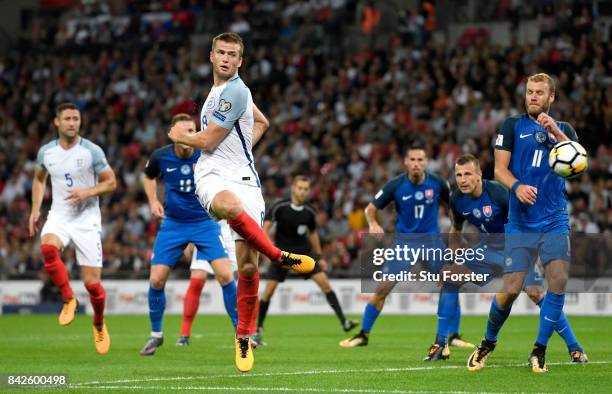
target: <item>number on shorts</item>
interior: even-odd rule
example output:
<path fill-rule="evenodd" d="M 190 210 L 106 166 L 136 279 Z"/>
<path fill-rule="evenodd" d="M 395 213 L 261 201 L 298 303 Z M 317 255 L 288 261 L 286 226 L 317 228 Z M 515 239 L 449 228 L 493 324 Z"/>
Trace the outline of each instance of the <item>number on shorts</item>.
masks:
<path fill-rule="evenodd" d="M 261 219 L 261 226 L 263 229 L 264 223 L 265 214 L 262 210 L 260 215 Z"/>

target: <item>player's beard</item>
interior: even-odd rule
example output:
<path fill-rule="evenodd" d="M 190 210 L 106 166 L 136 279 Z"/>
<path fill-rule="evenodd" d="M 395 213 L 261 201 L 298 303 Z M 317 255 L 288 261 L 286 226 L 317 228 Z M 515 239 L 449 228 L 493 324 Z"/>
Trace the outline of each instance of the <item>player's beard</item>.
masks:
<path fill-rule="evenodd" d="M 550 100 L 548 99 L 543 105 L 539 106 L 538 107 L 536 111 L 530 111 L 529 106 L 526 102 L 526 109 L 528 113 L 531 117 L 536 118 L 541 114 L 539 113 L 548 113 L 550 106 Z"/>
<path fill-rule="evenodd" d="M 75 140 L 78 136 L 78 131 L 71 132 L 69 131 L 63 131 L 62 134 L 65 140 L 69 143 L 71 143 L 75 141 Z"/>
<path fill-rule="evenodd" d="M 423 172 L 419 170 L 420 171 L 414 171 L 410 173 L 409 172 L 409 177 L 411 181 L 411 182 L 416 184 L 420 182 Z"/>

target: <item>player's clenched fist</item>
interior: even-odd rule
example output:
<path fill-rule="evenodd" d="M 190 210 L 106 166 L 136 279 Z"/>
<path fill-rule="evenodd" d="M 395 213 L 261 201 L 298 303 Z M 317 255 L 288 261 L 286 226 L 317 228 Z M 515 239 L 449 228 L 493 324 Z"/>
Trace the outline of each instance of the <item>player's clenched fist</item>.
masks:
<path fill-rule="evenodd" d="M 181 142 L 181 138 L 186 132 L 186 131 L 179 122 L 173 126 L 171 128 L 168 134 L 168 137 L 174 142 Z"/>

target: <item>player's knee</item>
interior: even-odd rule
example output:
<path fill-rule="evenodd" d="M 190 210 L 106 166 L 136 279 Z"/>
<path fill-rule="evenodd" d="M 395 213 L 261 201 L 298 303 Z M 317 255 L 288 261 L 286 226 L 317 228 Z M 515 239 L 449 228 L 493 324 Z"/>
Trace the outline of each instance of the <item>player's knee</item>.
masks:
<path fill-rule="evenodd" d="M 250 276 L 254 275 L 257 271 L 257 265 L 253 263 L 249 262 L 245 262 L 239 270 L 240 274 L 248 276 Z"/>
<path fill-rule="evenodd" d="M 551 270 L 546 272 L 546 277 L 548 281 L 549 289 L 557 288 L 556 289 L 562 288 L 564 289 L 567 283 L 568 279 L 568 273 L 563 270 Z"/>
<path fill-rule="evenodd" d="M 375 309 L 381 310 L 384 305 L 385 299 L 386 299 L 386 295 L 379 294 L 375 294 L 370 302 L 370 304 L 374 305 L 377 308 Z"/>
<path fill-rule="evenodd" d="M 220 273 L 215 273 L 215 276 L 222 287 L 234 280 L 233 274 L 228 270 L 229 271 L 218 272 Z"/>
<path fill-rule="evenodd" d="M 213 209 L 216 214 L 221 217 L 230 218 L 228 219 L 236 218 L 243 210 L 243 208 L 239 198 L 233 193 L 224 191 L 218 194 L 213 203 Z"/>
<path fill-rule="evenodd" d="M 542 288 L 538 286 L 528 286 L 525 290 L 525 291 L 528 296 L 533 302 L 537 304 L 543 297 L 544 293 Z"/>
<path fill-rule="evenodd" d="M 151 276 L 150 279 L 150 286 L 154 288 L 155 289 L 161 289 L 165 287 L 166 279 L 160 276 Z"/>
<path fill-rule="evenodd" d="M 498 306 L 505 309 L 506 308 L 510 307 L 516 299 L 520 293 L 520 291 L 518 292 L 508 293 L 506 292 L 502 293 L 498 293 L 496 296 L 496 301 Z"/>

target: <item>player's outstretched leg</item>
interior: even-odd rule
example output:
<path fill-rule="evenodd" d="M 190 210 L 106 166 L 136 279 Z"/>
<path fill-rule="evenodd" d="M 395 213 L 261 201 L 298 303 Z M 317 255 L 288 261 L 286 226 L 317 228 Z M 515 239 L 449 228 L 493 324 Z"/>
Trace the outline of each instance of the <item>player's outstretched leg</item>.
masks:
<path fill-rule="evenodd" d="M 201 293 L 205 284 L 205 279 L 198 277 L 191 277 L 190 280 L 189 286 L 184 296 L 183 311 L 183 317 L 180 331 L 179 338 L 176 344 L 178 346 L 188 346 L 193 321 L 198 311 Z"/>
<path fill-rule="evenodd" d="M 52 282 L 59 290 L 63 300 L 64 304 L 59 316 L 58 321 L 60 325 L 65 326 L 71 323 L 74 319 L 76 311 L 78 307 L 78 302 L 74 295 L 73 291 L 70 286 L 68 274 L 65 266 L 60 256 L 59 249 L 54 245 L 43 243 L 41 249 L 44 261 L 44 269 L 49 276 Z"/>
<path fill-rule="evenodd" d="M 314 268 L 315 261 L 309 256 L 290 253 L 281 251 L 279 248 L 275 247 L 259 225 L 246 211 L 242 210 L 239 214 L 234 217 L 227 220 L 230 227 L 258 251 L 270 258 L 273 262 L 277 262 L 283 267 L 298 273 L 310 273 Z"/>
<path fill-rule="evenodd" d="M 93 322 L 93 330 L 94 342 L 96 350 L 99 354 L 105 354 L 109 351 L 111 343 L 110 337 L 104 320 L 105 299 L 106 295 L 105 290 L 100 281 L 96 281 L 98 282 L 86 284 L 85 286 L 90 295 L 90 299 L 93 311 L 94 311 Z"/>

